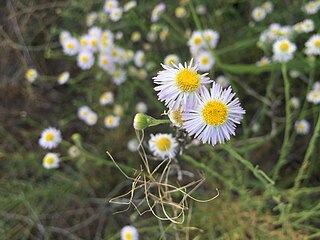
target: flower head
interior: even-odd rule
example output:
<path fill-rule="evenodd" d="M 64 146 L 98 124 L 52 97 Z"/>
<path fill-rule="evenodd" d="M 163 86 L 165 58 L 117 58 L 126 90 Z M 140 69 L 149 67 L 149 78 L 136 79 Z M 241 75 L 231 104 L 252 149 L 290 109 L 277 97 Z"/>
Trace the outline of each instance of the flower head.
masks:
<path fill-rule="evenodd" d="M 161 157 L 163 159 L 167 157 L 174 158 L 177 152 L 178 143 L 175 139 L 171 134 L 165 134 L 159 133 L 155 135 L 151 135 L 151 137 L 149 141 L 149 147 L 155 156 Z"/>
<path fill-rule="evenodd" d="M 43 167 L 47 169 L 51 169 L 58 168 L 59 166 L 60 159 L 59 158 L 58 154 L 54 153 L 48 153 L 44 156 L 43 161 Z"/>
<path fill-rule="evenodd" d="M 52 149 L 58 146 L 62 139 L 60 130 L 57 129 L 52 127 L 50 127 L 46 129 L 41 133 L 41 136 L 39 140 L 39 144 L 42 148 L 47 149 Z"/>
<path fill-rule="evenodd" d="M 223 90 L 219 84 L 213 83 L 211 90 L 205 89 L 202 94 L 201 97 L 197 98 L 197 103 L 194 108 L 188 109 L 182 114 L 183 125 L 187 132 L 204 143 L 208 143 L 214 145 L 217 143 L 224 143 L 225 141 L 230 139 L 230 135 L 235 135 L 236 124 L 240 124 L 240 120 L 241 120 L 245 111 L 240 105 L 238 98 L 234 98 L 235 93 L 232 93 L 231 87 Z"/>
<path fill-rule="evenodd" d="M 25 74 L 25 78 L 31 83 L 33 83 L 36 79 L 38 76 L 38 74 L 36 70 L 34 69 L 28 69 Z"/>
<path fill-rule="evenodd" d="M 304 119 L 300 121 L 297 121 L 295 124 L 295 129 L 297 133 L 301 135 L 305 135 L 309 133 L 310 129 L 310 125 L 309 122 Z"/>
<path fill-rule="evenodd" d="M 118 116 L 110 115 L 109 115 L 104 118 L 104 123 L 105 127 L 112 129 L 110 128 L 116 128 L 118 125 L 119 127 L 120 119 Z"/>
<path fill-rule="evenodd" d="M 281 40 L 277 40 L 273 45 L 273 58 L 275 61 L 282 62 L 287 62 L 293 58 L 293 55 L 296 50 L 297 49 L 295 44 L 291 42 L 287 39 L 279 39 Z"/>
<path fill-rule="evenodd" d="M 77 62 L 79 67 L 84 70 L 90 69 L 93 66 L 94 62 L 94 56 L 92 52 L 90 51 L 84 51 L 80 52 L 77 58 Z"/>
<path fill-rule="evenodd" d="M 126 226 L 122 228 L 121 231 L 120 236 L 121 234 L 121 240 L 138 240 L 138 232 L 136 228 L 132 226 Z"/>
<path fill-rule="evenodd" d="M 256 7 L 253 11 L 252 14 L 252 18 L 256 21 L 258 22 L 263 20 L 266 16 L 266 10 L 264 8 L 260 7 Z"/>
<path fill-rule="evenodd" d="M 69 79 L 70 75 L 70 73 L 68 72 L 65 72 L 61 73 L 58 77 L 58 83 L 61 85 L 65 84 Z"/>

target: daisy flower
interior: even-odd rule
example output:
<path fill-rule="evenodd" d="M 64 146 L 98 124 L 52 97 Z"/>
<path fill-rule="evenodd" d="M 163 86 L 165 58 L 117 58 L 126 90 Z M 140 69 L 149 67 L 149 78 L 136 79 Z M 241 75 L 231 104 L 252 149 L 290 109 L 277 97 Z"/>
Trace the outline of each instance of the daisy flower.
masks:
<path fill-rule="evenodd" d="M 315 27 L 313 20 L 309 19 L 307 19 L 303 21 L 302 24 L 302 28 L 303 32 L 308 33 L 314 31 Z"/>
<path fill-rule="evenodd" d="M 170 109 L 169 108 L 168 115 L 168 116 L 173 125 L 180 128 L 183 126 L 182 115 L 181 111 L 181 107 L 176 110 Z"/>
<path fill-rule="evenodd" d="M 218 32 L 215 31 L 211 29 L 207 29 L 202 32 L 204 39 L 209 46 L 209 47 L 214 49 L 215 48 L 216 48 L 219 38 L 219 36 Z"/>
<path fill-rule="evenodd" d="M 170 54 L 166 56 L 164 60 L 164 64 L 169 66 L 173 64 L 177 65 L 180 61 L 179 57 L 177 55 L 173 54 Z"/>
<path fill-rule="evenodd" d="M 86 24 L 88 27 L 92 26 L 97 19 L 98 18 L 98 14 L 96 12 L 93 12 L 89 13 L 86 17 Z"/>
<path fill-rule="evenodd" d="M 58 83 L 61 85 L 65 84 L 69 79 L 70 75 L 70 73 L 68 72 L 65 72 L 61 73 L 58 77 Z"/>
<path fill-rule="evenodd" d="M 293 27 L 293 28 L 296 33 L 300 33 L 299 34 L 304 32 L 304 27 L 303 22 L 298 22 L 300 23 L 296 23 Z"/>
<path fill-rule="evenodd" d="M 316 34 L 312 36 L 311 36 L 307 42 L 305 44 L 306 50 L 305 48 L 305 53 L 308 55 L 320 55 L 320 34 Z"/>
<path fill-rule="evenodd" d="M 313 90 L 320 92 L 320 82 L 318 81 L 314 83 L 313 86 Z"/>
<path fill-rule="evenodd" d="M 288 39 L 284 39 L 280 40 L 277 40 L 273 45 L 273 58 L 275 61 L 282 62 L 287 62 L 293 58 L 293 55 L 296 50 L 297 49 L 295 44 L 290 42 Z"/>
<path fill-rule="evenodd" d="M 314 1 L 312 1 L 308 2 L 305 6 L 304 4 L 304 9 L 308 15 L 312 15 L 318 12 L 319 8 L 320 8 L 320 4 Z"/>
<path fill-rule="evenodd" d="M 161 14 L 165 11 L 166 7 L 167 6 L 163 3 L 158 3 L 160 4 L 156 5 L 152 11 L 151 16 L 151 21 L 153 22 L 157 22 L 160 18 Z"/>
<path fill-rule="evenodd" d="M 121 240 L 138 240 L 138 232 L 136 228 L 132 226 L 126 226 L 122 228 L 120 234 L 121 236 Z"/>
<path fill-rule="evenodd" d="M 266 10 L 264 8 L 260 7 L 256 7 L 252 12 L 252 18 L 257 22 L 262 21 L 266 16 Z"/>
<path fill-rule="evenodd" d="M 135 55 L 134 58 L 134 62 L 137 67 L 142 67 L 144 65 L 145 61 L 145 55 L 143 51 L 139 50 L 138 50 Z"/>
<path fill-rule="evenodd" d="M 62 41 L 63 52 L 67 55 L 72 56 L 77 54 L 79 50 L 80 46 L 79 47 L 79 43 L 77 39 L 72 37 L 70 37 L 67 39 L 63 42 Z"/>
<path fill-rule="evenodd" d="M 63 42 L 70 38 L 71 36 L 70 32 L 66 31 L 61 31 L 59 35 L 59 41 L 62 45 L 63 43 Z"/>
<path fill-rule="evenodd" d="M 123 11 L 126 12 L 127 12 L 137 6 L 137 2 L 135 1 L 130 1 L 126 3 L 125 3 L 123 7 Z"/>
<path fill-rule="evenodd" d="M 221 75 L 216 78 L 216 82 L 223 88 L 227 88 L 230 84 L 229 80 L 223 75 Z"/>
<path fill-rule="evenodd" d="M 121 19 L 123 12 L 121 8 L 115 8 L 113 9 L 112 9 L 109 16 L 111 21 L 115 22 L 119 21 Z"/>
<path fill-rule="evenodd" d="M 296 97 L 292 97 L 290 100 L 290 106 L 294 109 L 298 109 L 300 106 L 300 99 Z"/>
<path fill-rule="evenodd" d="M 201 51 L 196 58 L 196 62 L 198 65 L 199 71 L 204 72 L 209 71 L 213 66 L 215 62 L 214 58 L 213 57 L 210 53 L 205 51 Z"/>
<path fill-rule="evenodd" d="M 269 64 L 271 63 L 269 62 L 271 62 L 269 58 L 265 56 L 264 56 L 256 63 L 258 67 L 259 66 L 265 66 Z"/>
<path fill-rule="evenodd" d="M 195 52 L 199 50 L 200 48 L 205 47 L 205 43 L 201 32 L 199 31 L 194 31 L 191 36 L 187 43 L 190 48 L 192 52 Z"/>
<path fill-rule="evenodd" d="M 105 12 L 107 13 L 111 13 L 112 10 L 118 7 L 118 1 L 116 0 L 107 0 L 104 5 L 104 7 L 103 7 Z"/>
<path fill-rule="evenodd" d="M 142 102 L 138 102 L 136 105 L 135 110 L 136 108 L 136 112 L 141 113 L 146 113 L 147 111 L 147 107 L 146 103 Z"/>
<path fill-rule="evenodd" d="M 187 109 L 187 111 L 182 114 L 183 125 L 187 132 L 204 143 L 208 143 L 214 145 L 218 142 L 222 143 L 230 139 L 230 135 L 235 135 L 236 124 L 240 124 L 240 121 L 245 113 L 245 110 L 240 106 L 239 99 L 234 97 L 236 93 L 232 93 L 231 87 L 223 90 L 221 86 L 214 82 L 211 89 L 209 90 L 205 88 L 200 98 L 197 98 L 197 105 L 191 109 Z"/>
<path fill-rule="evenodd" d="M 105 92 L 100 96 L 99 100 L 100 104 L 104 106 L 109 104 L 113 103 L 114 99 L 114 96 L 112 92 Z"/>
<path fill-rule="evenodd" d="M 58 146 L 62 139 L 60 130 L 57 129 L 52 127 L 50 127 L 46 129 L 41 133 L 41 136 L 39 140 L 39 144 L 42 148 L 47 149 L 52 149 Z"/>
<path fill-rule="evenodd" d="M 175 11 L 175 16 L 178 18 L 182 18 L 186 16 L 187 12 L 185 8 L 180 6 L 176 8 Z"/>
<path fill-rule="evenodd" d="M 113 113 L 118 116 L 122 116 L 124 112 L 124 110 L 122 106 L 123 105 L 117 104 L 114 105 Z"/>
<path fill-rule="evenodd" d="M 101 53 L 98 58 L 98 66 L 105 71 L 107 71 L 109 73 L 115 70 L 115 66 L 113 61 L 111 57 L 109 57 L 111 56 L 105 53 Z"/>
<path fill-rule="evenodd" d="M 51 169 L 58 168 L 59 166 L 60 159 L 59 158 L 58 154 L 54 153 L 48 153 L 44 156 L 43 161 L 43 167 L 47 169 Z"/>
<path fill-rule="evenodd" d="M 84 119 L 83 119 L 86 124 L 90 126 L 92 126 L 96 124 L 98 119 L 98 115 L 94 112 L 91 110 L 90 110 Z"/>
<path fill-rule="evenodd" d="M 154 83 L 158 85 L 154 88 L 158 93 L 158 97 L 161 102 L 164 101 L 166 106 L 170 108 L 177 109 L 182 103 L 182 109 L 186 108 L 188 104 L 192 106 L 196 99 L 196 96 L 205 89 L 206 89 L 205 85 L 213 81 L 206 77 L 207 73 L 202 75 L 198 74 L 198 67 L 194 64 L 192 59 L 189 64 L 185 63 L 184 67 L 180 62 L 179 65 L 174 65 L 173 67 L 162 64 L 163 70 L 159 72 L 157 76 L 152 79 L 154 79 Z"/>
<path fill-rule="evenodd" d="M 310 103 L 316 104 L 320 103 L 320 91 L 315 90 L 311 90 L 307 95 L 307 101 L 312 102 Z"/>
<path fill-rule="evenodd" d="M 34 69 L 28 69 L 25 73 L 25 78 L 31 83 L 33 83 L 36 79 L 38 76 L 38 74 L 36 70 Z"/>
<path fill-rule="evenodd" d="M 115 70 L 112 74 L 112 79 L 113 83 L 117 84 L 115 85 L 120 85 L 126 81 L 126 71 L 122 70 L 123 69 L 119 69 Z"/>
<path fill-rule="evenodd" d="M 167 157 L 172 158 L 174 158 L 177 152 L 178 142 L 173 138 L 172 134 L 165 134 L 159 133 L 155 135 L 151 134 L 151 137 L 148 143 L 150 149 L 154 155 L 164 159 Z"/>
<path fill-rule="evenodd" d="M 85 120 L 87 116 L 92 110 L 87 106 L 82 106 L 78 108 L 78 115 L 79 119 L 84 120 Z"/>
<path fill-rule="evenodd" d="M 117 116 L 111 115 L 109 115 L 104 118 L 104 123 L 105 127 L 110 128 L 110 129 L 119 126 L 120 120 L 121 119 Z"/>
<path fill-rule="evenodd" d="M 80 52 L 77 58 L 77 63 L 79 67 L 83 70 L 85 70 L 89 69 L 93 66 L 94 62 L 94 56 L 92 52 L 88 51 L 83 51 L 81 52 Z"/>
<path fill-rule="evenodd" d="M 310 125 L 309 122 L 304 119 L 300 121 L 297 121 L 295 124 L 295 129 L 297 133 L 301 135 L 305 135 L 309 133 L 310 129 Z"/>
<path fill-rule="evenodd" d="M 267 13 L 271 13 L 273 10 L 273 6 L 272 2 L 266 1 L 268 2 L 263 3 L 261 6 L 266 12 Z"/>

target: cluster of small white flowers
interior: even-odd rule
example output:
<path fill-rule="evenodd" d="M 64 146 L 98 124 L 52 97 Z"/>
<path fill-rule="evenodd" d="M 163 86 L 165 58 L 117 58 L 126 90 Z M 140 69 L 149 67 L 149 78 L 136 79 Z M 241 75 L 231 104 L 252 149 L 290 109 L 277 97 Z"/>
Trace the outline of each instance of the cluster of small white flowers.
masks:
<path fill-rule="evenodd" d="M 310 19 L 305 19 L 304 21 L 296 23 L 293 27 L 294 31 L 299 34 L 302 33 L 308 33 L 314 31 L 315 27 L 314 21 Z"/>
<path fill-rule="evenodd" d="M 197 31 L 199 30 L 193 31 L 193 32 L 189 40 L 188 39 L 188 44 L 192 57 L 195 58 L 195 61 L 198 65 L 200 71 L 205 72 L 210 70 L 213 66 L 215 62 L 214 58 L 210 52 L 210 49 L 212 49 L 216 48 L 219 38 L 219 34 L 215 31 L 211 29 L 207 29 L 203 31 Z"/>
<path fill-rule="evenodd" d="M 79 108 L 78 109 L 78 115 L 79 119 L 80 119 L 86 123 L 87 125 L 92 126 L 96 124 L 98 120 L 98 115 L 87 106 L 83 106 Z"/>
<path fill-rule="evenodd" d="M 252 18 L 257 22 L 262 21 L 267 15 L 273 11 L 273 5 L 270 1 L 263 3 L 262 5 L 257 7 L 253 9 L 252 14 Z"/>
<path fill-rule="evenodd" d="M 293 34 L 293 30 L 291 26 L 281 26 L 281 25 L 277 23 L 272 23 L 268 28 L 268 29 L 262 32 L 259 39 L 261 43 L 273 43 L 274 41 L 286 38 L 291 38 L 292 34 Z"/>

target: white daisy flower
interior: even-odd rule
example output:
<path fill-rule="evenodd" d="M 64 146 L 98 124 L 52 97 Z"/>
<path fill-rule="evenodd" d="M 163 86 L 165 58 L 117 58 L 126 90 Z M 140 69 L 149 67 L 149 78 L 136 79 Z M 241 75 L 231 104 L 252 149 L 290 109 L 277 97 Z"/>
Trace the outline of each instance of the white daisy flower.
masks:
<path fill-rule="evenodd" d="M 155 135 L 151 134 L 151 137 L 148 143 L 150 149 L 154 155 L 164 159 L 167 157 L 172 158 L 174 158 L 177 153 L 177 150 L 178 144 L 175 138 L 173 138 L 172 134 L 165 134 L 159 133 Z"/>
<path fill-rule="evenodd" d="M 178 6 L 175 10 L 175 16 L 178 18 L 182 18 L 186 16 L 187 12 L 185 8 L 180 6 Z"/>
<path fill-rule="evenodd" d="M 303 22 L 300 22 L 296 23 L 293 27 L 294 31 L 299 34 L 304 32 L 304 27 Z"/>
<path fill-rule="evenodd" d="M 305 6 L 304 4 L 304 10 L 305 10 L 307 14 L 312 15 L 318 12 L 319 8 L 320 8 L 320 4 L 319 3 L 314 1 L 312 1 L 308 2 Z"/>
<path fill-rule="evenodd" d="M 260 7 L 256 7 L 252 12 L 252 17 L 256 22 L 263 21 L 261 20 L 265 19 L 266 15 L 266 10 L 264 8 Z"/>
<path fill-rule="evenodd" d="M 191 51 L 194 52 L 195 52 L 204 47 L 205 47 L 205 44 L 201 31 L 194 31 L 191 36 L 187 43 L 190 48 Z"/>
<path fill-rule="evenodd" d="M 267 12 L 265 13 L 271 13 L 273 10 L 273 6 L 272 2 L 268 1 L 264 3 L 260 6 Z"/>
<path fill-rule="evenodd" d="M 308 33 L 314 31 L 315 27 L 313 20 L 309 19 L 307 19 L 303 21 L 302 24 L 302 28 L 303 32 Z"/>
<path fill-rule="evenodd" d="M 81 52 L 80 52 L 77 58 L 77 63 L 79 67 L 83 70 L 85 70 L 89 69 L 93 66 L 94 62 L 94 56 L 92 52 L 88 51 L 83 51 Z"/>
<path fill-rule="evenodd" d="M 269 62 L 271 62 L 269 58 L 265 56 L 264 56 L 256 63 L 258 67 L 259 66 L 265 66 L 269 64 L 271 63 Z"/>
<path fill-rule="evenodd" d="M 132 226 L 126 226 L 122 228 L 121 231 L 120 236 L 121 234 L 121 240 L 138 240 L 138 232 L 136 228 Z"/>
<path fill-rule="evenodd" d="M 113 20 L 111 21 L 116 22 L 120 20 L 122 16 L 123 12 L 121 8 L 115 8 L 111 10 L 110 14 L 109 18 L 110 16 L 110 20 Z"/>
<path fill-rule="evenodd" d="M 211 29 L 207 29 L 202 32 L 204 39 L 209 46 L 209 47 L 214 49 L 215 48 L 216 48 L 219 38 L 219 36 L 218 32 L 215 31 Z"/>
<path fill-rule="evenodd" d="M 313 90 L 320 92 L 320 82 L 318 81 L 316 81 L 313 85 Z"/>
<path fill-rule="evenodd" d="M 311 36 L 307 42 L 305 44 L 306 50 L 305 48 L 305 53 L 308 55 L 320 55 L 320 34 L 316 34 L 312 36 Z"/>
<path fill-rule="evenodd" d="M 136 108 L 136 112 L 141 113 L 146 113 L 148 108 L 147 107 L 146 103 L 142 102 L 138 102 L 136 105 L 135 110 Z"/>
<path fill-rule="evenodd" d="M 70 37 L 67 39 L 62 43 L 63 51 L 66 55 L 72 56 L 77 54 L 79 50 L 80 46 L 79 47 L 79 43 L 77 39 L 72 37 Z"/>
<path fill-rule="evenodd" d="M 310 103 L 316 104 L 320 103 L 320 91 L 315 90 L 311 90 L 307 95 L 307 101 L 312 102 Z"/>
<path fill-rule="evenodd" d="M 137 2 L 135 1 L 130 1 L 126 3 L 123 8 L 124 12 L 127 12 L 132 9 L 136 7 L 137 6 Z"/>
<path fill-rule="evenodd" d="M 180 62 L 179 65 L 174 65 L 173 67 L 162 64 L 163 70 L 159 72 L 157 76 L 153 78 L 154 83 L 159 85 L 154 88 L 158 93 L 158 97 L 160 101 L 164 101 L 166 106 L 170 108 L 177 109 L 182 103 L 182 110 L 189 106 L 191 106 L 195 103 L 197 94 L 201 93 L 205 89 L 206 89 L 205 85 L 213 81 L 206 77 L 207 73 L 202 75 L 198 74 L 198 67 L 194 64 L 192 59 L 189 64 L 185 63 L 184 67 Z"/>
<path fill-rule="evenodd" d="M 128 150 L 131 152 L 136 152 L 138 149 L 139 143 L 137 139 L 132 139 L 128 141 L 127 146 Z"/>
<path fill-rule="evenodd" d="M 204 143 L 208 143 L 214 145 L 217 143 L 224 143 L 225 141 L 230 139 L 230 135 L 235 135 L 236 124 L 240 124 L 240 121 L 245 113 L 245 110 L 240 106 L 239 99 L 234 97 L 236 93 L 232 93 L 231 87 L 223 90 L 221 86 L 214 82 L 211 89 L 209 90 L 205 88 L 200 98 L 197 98 L 197 104 L 193 109 L 188 109 L 182 113 L 183 126 L 189 134 L 200 140 Z"/>
<path fill-rule="evenodd" d="M 60 158 L 59 160 L 59 155 L 56 153 L 48 153 L 44 156 L 43 161 L 43 167 L 47 169 L 51 169 L 58 168 L 59 166 Z"/>
<path fill-rule="evenodd" d="M 110 55 L 105 53 L 101 53 L 98 58 L 98 63 L 99 67 L 103 69 L 105 71 L 109 73 L 114 72 L 115 70 L 115 66 L 113 61 Z"/>
<path fill-rule="evenodd" d="M 280 39 L 282 40 L 277 40 L 273 45 L 273 60 L 280 62 L 287 62 L 293 58 L 293 55 L 296 50 L 297 49 L 295 44 L 291 42 L 287 39 Z"/>
<path fill-rule="evenodd" d="M 25 73 L 25 78 L 31 83 L 32 83 L 37 79 L 38 75 L 37 71 L 34 69 L 28 69 Z"/>
<path fill-rule="evenodd" d="M 100 37 L 93 36 L 89 36 L 88 43 L 88 50 L 94 52 L 96 52 L 98 50 L 99 46 L 99 41 Z"/>
<path fill-rule="evenodd" d="M 164 64 L 169 66 L 173 64 L 177 65 L 180 61 L 179 57 L 177 55 L 173 54 L 170 54 L 166 56 L 163 62 L 164 62 Z"/>
<path fill-rule="evenodd" d="M 90 110 L 84 119 L 83 119 L 86 124 L 90 126 L 92 126 L 96 124 L 98 120 L 98 115 L 96 113 L 91 110 Z"/>
<path fill-rule="evenodd" d="M 62 43 L 71 37 L 71 35 L 69 31 L 61 31 L 59 35 L 59 40 L 60 44 L 64 44 Z"/>
<path fill-rule="evenodd" d="M 213 57 L 210 53 L 211 52 L 201 51 L 196 58 L 196 60 L 195 60 L 198 66 L 199 70 L 199 71 L 204 72 L 209 71 L 213 66 L 215 62 L 214 58 Z"/>
<path fill-rule="evenodd" d="M 300 99 L 296 97 L 292 97 L 290 100 L 290 106 L 294 109 L 298 109 L 300 106 Z"/>
<path fill-rule="evenodd" d="M 142 67 L 144 65 L 145 61 L 145 53 L 143 51 L 139 50 L 135 53 L 134 60 L 134 62 L 137 67 Z"/>
<path fill-rule="evenodd" d="M 41 136 L 39 140 L 39 144 L 42 148 L 47 149 L 52 149 L 58 146 L 62 139 L 60 130 L 57 129 L 52 127 L 50 127 L 46 129 L 41 133 Z"/>
<path fill-rule="evenodd" d="M 125 71 L 121 69 L 116 69 L 112 74 L 112 82 L 119 86 L 120 85 L 126 81 L 126 71 Z"/>
<path fill-rule="evenodd" d="M 65 84 L 69 79 L 70 77 L 70 73 L 66 71 L 66 72 L 61 73 L 58 77 L 58 83 L 61 85 Z"/>
<path fill-rule="evenodd" d="M 105 127 L 112 129 L 110 128 L 116 128 L 118 125 L 119 127 L 120 119 L 118 116 L 110 115 L 109 115 L 104 118 L 104 123 Z"/>
<path fill-rule="evenodd" d="M 112 92 L 104 92 L 100 97 L 99 101 L 101 105 L 105 106 L 106 105 L 113 103 L 114 99 L 114 96 Z"/>
<path fill-rule="evenodd" d="M 81 51 L 86 50 L 90 49 L 89 48 L 89 42 L 90 36 L 87 34 L 83 35 L 82 35 L 79 40 L 80 48 Z"/>
<path fill-rule="evenodd" d="M 114 36 L 112 32 L 108 30 L 106 30 L 102 32 L 101 37 L 99 44 L 99 50 L 104 53 L 110 52 L 110 48 L 114 47 L 113 46 L 113 44 Z"/>
<path fill-rule="evenodd" d="M 92 27 L 90 27 L 88 31 L 89 36 L 94 37 L 99 39 L 100 38 L 102 33 L 102 29 L 100 27 L 94 26 Z"/>
<path fill-rule="evenodd" d="M 88 115 L 92 110 L 87 106 L 82 106 L 78 108 L 78 114 L 77 114 L 79 118 L 79 119 L 84 120 L 86 119 Z"/>
<path fill-rule="evenodd" d="M 169 109 L 168 114 L 168 116 L 173 125 L 180 128 L 183 126 L 182 116 L 181 107 L 176 110 L 172 109 Z"/>
<path fill-rule="evenodd" d="M 88 14 L 86 18 L 86 25 L 89 27 L 93 25 L 94 23 L 98 18 L 98 14 L 96 12 L 92 12 Z"/>
<path fill-rule="evenodd" d="M 124 112 L 124 110 L 122 106 L 123 105 L 117 104 L 114 105 L 113 113 L 118 116 L 122 116 Z"/>
<path fill-rule="evenodd" d="M 216 82 L 223 88 L 227 88 L 230 84 L 229 80 L 223 75 L 221 75 L 216 78 Z"/>
<path fill-rule="evenodd" d="M 296 121 L 295 125 L 295 129 L 297 133 L 301 135 L 305 135 L 309 133 L 310 129 L 310 125 L 309 122 L 304 119 L 300 121 Z"/>
<path fill-rule="evenodd" d="M 117 0 L 107 0 L 104 5 L 104 11 L 107 13 L 111 13 L 113 9 L 117 8 L 119 4 Z"/>
<path fill-rule="evenodd" d="M 157 22 L 160 18 L 161 14 L 165 11 L 166 7 L 167 6 L 163 3 L 158 3 L 160 4 L 156 5 L 152 11 L 151 16 L 151 21 L 153 22 Z"/>

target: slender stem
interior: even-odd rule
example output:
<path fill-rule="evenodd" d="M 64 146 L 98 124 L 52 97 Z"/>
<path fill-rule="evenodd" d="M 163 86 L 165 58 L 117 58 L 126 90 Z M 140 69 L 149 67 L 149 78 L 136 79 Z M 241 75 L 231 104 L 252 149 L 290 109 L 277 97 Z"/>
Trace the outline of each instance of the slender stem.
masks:
<path fill-rule="evenodd" d="M 290 96 L 290 85 L 287 74 L 287 69 L 286 64 L 282 64 L 282 73 L 284 82 L 285 100 L 285 110 L 286 114 L 285 131 L 283 143 L 280 153 L 280 156 L 278 161 L 274 169 L 273 178 L 274 181 L 276 181 L 278 177 L 281 168 L 285 163 L 289 148 L 289 144 L 290 144 L 289 140 L 291 127 L 292 123 L 291 124 Z"/>
<path fill-rule="evenodd" d="M 315 129 L 313 134 L 306 152 L 304 157 L 303 162 L 300 168 L 294 183 L 293 190 L 294 190 L 298 189 L 301 183 L 301 182 L 305 177 L 304 175 L 307 169 L 310 162 L 310 158 L 315 148 L 316 144 L 317 138 L 320 134 L 320 111 L 318 117 L 318 118 Z"/>

